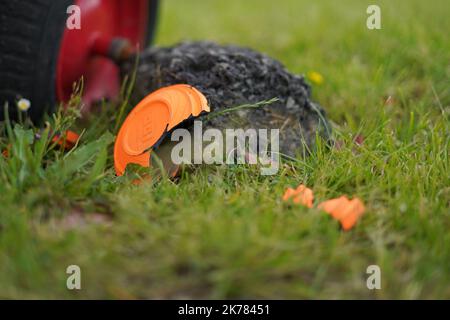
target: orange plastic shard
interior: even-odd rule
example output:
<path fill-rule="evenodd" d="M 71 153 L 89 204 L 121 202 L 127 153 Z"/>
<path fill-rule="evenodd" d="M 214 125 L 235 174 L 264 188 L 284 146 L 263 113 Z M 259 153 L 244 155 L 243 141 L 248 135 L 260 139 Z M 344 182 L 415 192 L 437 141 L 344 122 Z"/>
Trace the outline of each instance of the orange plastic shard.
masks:
<path fill-rule="evenodd" d="M 360 217 L 362 216 L 365 211 L 365 207 L 363 203 L 359 198 L 355 198 L 350 200 L 345 196 L 341 196 L 341 197 L 322 202 L 318 207 L 320 209 L 326 212 L 341 223 L 342 228 L 347 231 L 351 229 L 357 222 Z"/>
<path fill-rule="evenodd" d="M 196 89 L 191 86 L 182 84 L 162 88 L 152 93 L 143 99 L 131 112 L 125 120 L 119 132 L 115 142 L 114 151 L 115 170 L 118 176 L 123 175 L 128 164 L 133 163 L 146 167 L 150 167 L 150 150 L 161 138 L 165 133 L 191 117 L 200 115 L 203 112 L 209 112 L 209 108 L 206 97 Z"/>
<path fill-rule="evenodd" d="M 313 208 L 313 202 L 314 198 L 312 190 L 302 184 L 297 187 L 297 189 L 289 188 L 286 190 L 283 196 L 283 201 L 288 201 L 291 199 L 296 204 L 300 204 L 305 206 L 309 208 Z"/>

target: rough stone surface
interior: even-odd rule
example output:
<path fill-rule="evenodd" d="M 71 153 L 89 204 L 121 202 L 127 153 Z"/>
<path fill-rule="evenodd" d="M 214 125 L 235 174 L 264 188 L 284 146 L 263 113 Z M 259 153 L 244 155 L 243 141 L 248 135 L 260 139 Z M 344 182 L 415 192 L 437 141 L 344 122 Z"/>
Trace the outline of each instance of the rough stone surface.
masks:
<path fill-rule="evenodd" d="M 209 42 L 185 42 L 172 47 L 156 47 L 150 48 L 141 53 L 133 99 L 135 103 L 156 89 L 169 85 L 183 83 L 192 85 L 201 91 L 208 99 L 212 112 L 222 111 L 227 108 L 256 103 L 278 97 L 277 102 L 262 107 L 242 109 L 221 115 L 204 122 L 204 128 L 269 128 L 280 128 L 280 152 L 292 156 L 303 152 L 305 142 L 309 149 L 313 149 L 316 131 L 327 140 L 330 134 L 323 109 L 317 104 L 310 100 L 311 89 L 302 76 L 289 73 L 281 63 L 265 55 L 250 49 L 233 46 L 222 46 Z M 130 60 L 123 65 L 122 73 L 131 73 L 134 63 Z"/>

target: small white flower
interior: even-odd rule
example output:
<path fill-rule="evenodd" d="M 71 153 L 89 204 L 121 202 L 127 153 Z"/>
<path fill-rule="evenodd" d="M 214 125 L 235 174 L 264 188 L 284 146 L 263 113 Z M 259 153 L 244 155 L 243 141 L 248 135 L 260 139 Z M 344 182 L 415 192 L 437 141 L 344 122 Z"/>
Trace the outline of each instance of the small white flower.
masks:
<path fill-rule="evenodd" d="M 30 108 L 31 104 L 31 103 L 28 99 L 22 98 L 17 103 L 17 105 L 18 109 L 24 112 L 28 110 Z"/>

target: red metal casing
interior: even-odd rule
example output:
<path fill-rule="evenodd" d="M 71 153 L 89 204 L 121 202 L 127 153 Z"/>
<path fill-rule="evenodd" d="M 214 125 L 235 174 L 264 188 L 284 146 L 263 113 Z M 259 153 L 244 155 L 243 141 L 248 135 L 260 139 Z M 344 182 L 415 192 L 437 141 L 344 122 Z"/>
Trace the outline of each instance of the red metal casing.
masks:
<path fill-rule="evenodd" d="M 120 78 L 118 66 L 107 56 L 111 40 L 115 38 L 126 38 L 137 49 L 142 48 L 147 44 L 146 37 L 148 29 L 149 9 L 149 0 L 75 0 L 74 4 L 79 6 L 81 10 L 81 29 L 65 29 L 61 43 L 56 72 L 56 84 L 57 100 L 64 102 L 69 99 L 73 89 L 73 84 L 83 76 L 84 82 L 84 89 L 83 100 L 88 108 L 91 103 L 103 99 L 114 99 L 118 95 L 120 88 Z"/>

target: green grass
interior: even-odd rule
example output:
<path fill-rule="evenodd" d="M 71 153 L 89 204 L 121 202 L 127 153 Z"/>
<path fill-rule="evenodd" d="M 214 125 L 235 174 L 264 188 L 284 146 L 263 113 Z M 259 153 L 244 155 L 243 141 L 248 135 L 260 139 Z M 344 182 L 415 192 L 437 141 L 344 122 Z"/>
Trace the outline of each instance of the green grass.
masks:
<path fill-rule="evenodd" d="M 336 1 L 263 0 L 245 1 L 185 1 L 165 0 L 163 5 L 157 43 L 167 45 L 186 39 L 205 39 L 254 47 L 280 60 L 291 70 L 298 73 L 318 71 L 326 78 L 323 86 L 313 86 L 314 99 L 325 107 L 333 123 L 335 136 L 344 145 L 338 149 L 319 147 L 316 154 L 293 165 L 286 164 L 276 176 L 262 177 L 257 168 L 241 166 L 203 166 L 184 171 L 178 182 L 165 181 L 132 185 L 133 176 L 115 177 L 112 159 L 112 136 L 116 123 L 114 106 L 105 106 L 104 112 L 76 125 L 86 129 L 78 147 L 66 155 L 44 138 L 31 146 L 33 133 L 23 127 L 9 128 L 0 141 L 2 146 L 11 145 L 10 158 L 0 158 L 0 298 L 400 298 L 450 298 L 450 204 L 449 130 L 450 78 L 449 3 L 445 0 L 376 1 L 382 8 L 382 31 L 369 31 L 365 26 L 367 6 L 374 2 L 356 0 Z M 323 212 L 284 204 L 281 200 L 284 188 L 304 183 L 315 191 L 316 202 L 344 194 L 361 197 L 368 209 L 357 226 L 349 232 L 340 231 L 338 225 Z M 82 271 L 82 291 L 66 290 L 66 266 L 78 264 Z M 380 265 L 382 274 L 382 289 L 371 291 L 366 288 L 366 267 L 373 264 Z M 74 116 L 70 111 L 50 121 L 53 127 L 63 129 L 72 125 Z M 364 145 L 358 146 L 352 142 L 357 133 L 365 137 Z"/>

